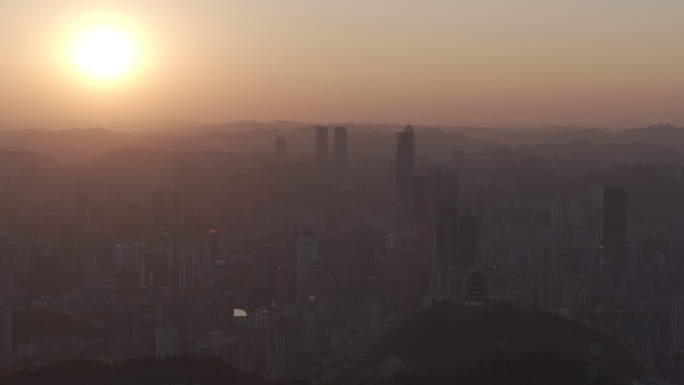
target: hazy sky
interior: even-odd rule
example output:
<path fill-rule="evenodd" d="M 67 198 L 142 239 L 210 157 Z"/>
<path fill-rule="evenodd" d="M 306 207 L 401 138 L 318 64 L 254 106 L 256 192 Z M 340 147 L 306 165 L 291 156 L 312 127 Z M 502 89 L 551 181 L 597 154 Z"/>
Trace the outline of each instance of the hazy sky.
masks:
<path fill-rule="evenodd" d="M 172 118 L 209 121 L 286 119 L 310 122 L 361 121 L 374 122 L 415 122 L 419 124 L 517 125 L 562 124 L 622 125 L 662 123 L 684 124 L 684 0 L 476 0 L 344 0 L 160 0 L 110 1 L 0 0 L 0 120 L 151 120 Z M 117 24 L 133 38 L 142 53 L 134 70 L 121 80 L 100 85 L 74 69 L 69 56 L 70 47 L 85 25 Z"/>

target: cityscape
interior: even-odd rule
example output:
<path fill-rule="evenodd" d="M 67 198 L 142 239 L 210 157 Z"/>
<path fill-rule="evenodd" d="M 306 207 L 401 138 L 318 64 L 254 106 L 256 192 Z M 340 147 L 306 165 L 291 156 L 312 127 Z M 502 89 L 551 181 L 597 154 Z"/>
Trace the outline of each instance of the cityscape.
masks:
<path fill-rule="evenodd" d="M 683 1 L 644 0 L 551 2 L 539 0 L 429 1 L 271 1 L 7 0 L 0 2 L 0 385 L 410 385 L 417 384 L 522 385 L 684 385 L 684 54 Z"/>
<path fill-rule="evenodd" d="M 684 184 L 680 157 L 668 162 L 656 144 L 613 144 L 634 157 L 604 156 L 606 146 L 573 140 L 547 150 L 545 145 L 494 146 L 478 152 L 456 149 L 443 153 L 427 146 L 431 134 L 465 143 L 463 134 L 406 125 L 366 134 L 367 129 L 351 126 L 305 126 L 288 130 L 252 131 L 271 152 L 181 151 L 135 148 L 115 148 L 96 158 L 65 168 L 49 157 L 23 150 L 5 151 L 0 288 L 2 302 L 0 343 L 4 364 L 13 369 L 32 362 L 50 363 L 84 358 L 103 362 L 194 355 L 219 357 L 224 364 L 269 378 L 333 383 L 387 378 L 403 370 L 431 367 L 413 354 L 380 343 L 393 333 L 405 333 L 407 325 L 443 315 L 479 322 L 501 312 L 514 319 L 528 312 L 549 318 L 553 336 L 548 342 L 517 341 L 513 331 L 495 331 L 494 347 L 487 347 L 492 336 L 480 335 L 480 348 L 454 347 L 454 355 L 473 353 L 462 365 L 493 354 L 545 348 L 561 349 L 566 334 L 580 333 L 584 346 L 563 348 L 590 356 L 592 343 L 623 362 L 601 363 L 621 377 L 680 379 L 684 346 L 684 311 L 682 213 L 670 201 L 679 201 Z M 395 149 L 393 157 L 385 158 L 359 152 L 353 147 L 367 135 L 378 135 Z M 608 140 L 619 141 L 621 136 L 669 131 L 681 136 L 682 128 L 655 126 L 612 134 Z M 67 133 L 75 139 L 100 141 L 106 130 L 86 129 Z M 184 139 L 234 137 L 245 133 L 219 133 L 216 126 L 205 134 L 191 134 Z M 431 330 L 446 340 L 466 338 L 446 330 Z M 585 132 L 556 130 L 557 137 Z M 547 135 L 542 131 L 520 132 L 522 136 Z M 21 146 L 44 145 L 34 137 Z M 307 141 L 309 149 L 293 145 L 293 140 Z M 646 146 L 640 156 L 630 146 Z M 45 131 L 36 137 L 66 133 Z M 415 349 L 448 349 L 435 345 Z M 424 154 L 448 157 L 432 160 Z"/>

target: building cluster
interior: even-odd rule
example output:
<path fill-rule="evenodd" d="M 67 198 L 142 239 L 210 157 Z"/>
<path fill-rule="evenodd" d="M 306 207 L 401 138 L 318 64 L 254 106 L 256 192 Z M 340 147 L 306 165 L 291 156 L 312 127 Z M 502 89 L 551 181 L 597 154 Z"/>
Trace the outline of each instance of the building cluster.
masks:
<path fill-rule="evenodd" d="M 419 147 L 420 132 L 408 125 L 396 135 L 395 159 L 358 159 L 350 156 L 348 127 L 334 127 L 332 162 L 329 158 L 328 126 L 311 128 L 315 144 L 312 156 L 289 155 L 286 135 L 275 138 L 274 154 L 241 154 L 221 152 L 131 153 L 116 161 L 60 170 L 50 175 L 21 170 L 0 176 L 10 182 L 0 193 L 3 199 L 0 223 L 0 356 L 5 363 L 25 359 L 50 361 L 61 355 L 117 359 L 195 354 L 216 356 L 236 368 L 258 371 L 271 378 L 307 378 L 315 375 L 335 379 L 335 370 L 352 361 L 380 335 L 424 308 L 474 306 L 505 302 L 523 308 L 539 308 L 577 320 L 618 339 L 638 360 L 657 371 L 659 362 L 676 367 L 684 349 L 684 240 L 677 232 L 684 223 L 650 218 L 631 208 L 631 193 L 626 187 L 584 181 L 557 186 L 535 184 L 506 152 L 482 154 L 454 150 L 448 162 L 431 161 Z M 48 331 L 38 323 L 14 321 L 46 316 L 56 326 Z M 387 368 L 402 366 L 388 358 Z"/>

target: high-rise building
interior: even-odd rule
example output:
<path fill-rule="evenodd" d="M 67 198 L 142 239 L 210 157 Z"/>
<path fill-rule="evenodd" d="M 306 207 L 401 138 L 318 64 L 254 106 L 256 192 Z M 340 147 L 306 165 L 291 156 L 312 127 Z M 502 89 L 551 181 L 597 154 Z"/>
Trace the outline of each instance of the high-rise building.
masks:
<path fill-rule="evenodd" d="M 193 257 L 187 254 L 182 254 L 178 256 L 177 268 L 178 274 L 178 282 L 177 287 L 178 291 L 185 293 L 189 293 L 194 291 L 195 287 L 195 271 Z"/>
<path fill-rule="evenodd" d="M 4 306 L 0 306 L 0 363 L 5 362 L 12 352 L 13 348 L 13 343 L 12 338 L 13 334 L 12 323 L 12 310 Z"/>
<path fill-rule="evenodd" d="M 219 357 L 224 364 L 228 364 L 237 369 L 243 369 L 242 337 L 240 334 L 226 333 L 211 333 L 209 336 L 196 340 L 194 350 L 196 354 L 215 357 Z"/>
<path fill-rule="evenodd" d="M 184 215 L 185 211 L 184 200 L 184 195 L 182 191 L 178 189 L 172 189 L 170 190 L 154 190 L 148 191 L 146 211 L 146 218 L 149 230 L 154 231 L 161 229 L 176 233 L 182 232 L 184 227 Z"/>
<path fill-rule="evenodd" d="M 465 210 L 463 214 L 459 219 L 459 227 L 457 260 L 456 265 L 462 267 L 476 267 L 480 264 L 479 257 L 479 236 L 477 219 L 469 205 Z"/>
<path fill-rule="evenodd" d="M 278 322 L 280 333 L 282 333 L 282 340 L 284 353 L 283 366 L 284 375 L 287 376 L 294 371 L 297 365 L 298 335 L 299 330 L 297 322 L 298 318 L 296 314 L 286 313 L 281 313 L 278 317 Z M 274 346 L 275 350 L 280 348 Z"/>
<path fill-rule="evenodd" d="M 175 356 L 179 354 L 179 331 L 177 327 L 167 326 L 157 326 L 155 336 L 155 356 L 159 358 L 170 357 Z"/>
<path fill-rule="evenodd" d="M 364 332 L 374 335 L 378 335 L 382 332 L 383 324 L 383 313 L 382 302 L 377 298 L 368 298 L 363 301 L 361 308 L 362 322 Z"/>
<path fill-rule="evenodd" d="M 655 365 L 658 353 L 659 343 L 659 325 L 654 322 L 633 321 L 629 322 L 623 322 L 619 324 L 619 341 L 627 350 L 635 358 L 643 364 L 647 366 L 651 366 Z"/>
<path fill-rule="evenodd" d="M 234 306 L 232 301 L 230 298 L 218 297 L 206 302 L 203 305 L 201 313 L 201 318 L 205 332 L 226 332 L 231 330 L 234 318 Z"/>
<path fill-rule="evenodd" d="M 602 226 L 602 237 L 603 257 L 608 260 L 612 260 L 617 274 L 626 267 L 627 251 L 626 253 L 627 237 L 627 189 L 617 186 L 604 186 L 603 191 Z"/>
<path fill-rule="evenodd" d="M 435 267 L 440 268 L 444 268 L 454 265 L 456 261 L 458 242 L 458 210 L 456 201 L 452 199 L 441 199 L 438 204 L 437 221 L 436 241 L 435 256 Z"/>
<path fill-rule="evenodd" d="M 285 137 L 276 137 L 275 142 L 275 156 L 278 157 L 284 157 L 287 153 L 287 142 Z"/>
<path fill-rule="evenodd" d="M 321 170 L 326 168 L 328 159 L 328 127 L 320 126 L 316 128 L 316 167 Z"/>
<path fill-rule="evenodd" d="M 396 163 L 396 189 L 395 191 L 397 203 L 399 207 L 400 216 L 405 220 L 410 217 L 412 212 L 411 207 L 413 200 L 414 178 L 415 148 L 415 134 L 412 125 L 407 125 L 402 132 L 397 134 Z"/>
<path fill-rule="evenodd" d="M 415 225 L 420 225 L 424 224 L 425 217 L 426 211 L 426 180 L 425 176 L 419 175 L 415 175 L 413 179 L 413 188 L 412 195 L 413 193 L 412 206 L 412 217 Z"/>
<path fill-rule="evenodd" d="M 277 300 L 281 302 L 290 301 L 290 280 L 289 275 L 286 269 L 281 265 L 276 271 L 276 288 Z"/>
<path fill-rule="evenodd" d="M 671 298 L 671 319 L 670 342 L 670 354 L 673 355 L 684 353 L 684 295 L 676 295 Z"/>
<path fill-rule="evenodd" d="M 118 357 L 122 359 L 128 359 L 137 357 L 138 351 L 138 343 L 139 339 L 138 332 L 138 311 L 133 308 L 121 308 L 118 313 L 117 347 Z"/>
<path fill-rule="evenodd" d="M 167 190 L 168 214 L 168 230 L 174 233 L 179 233 L 183 232 L 185 215 L 184 195 L 182 190 L 177 189 Z"/>
<path fill-rule="evenodd" d="M 305 230 L 301 232 L 301 236 L 297 240 L 297 293 L 303 293 L 306 286 L 305 282 L 306 278 L 307 266 L 317 261 L 318 259 L 318 241 L 314 231 L 310 230 Z"/>
<path fill-rule="evenodd" d="M 435 167 L 427 170 L 425 177 L 425 221 L 432 230 L 437 223 L 436 219 L 437 215 L 438 203 L 442 197 L 442 173 L 440 169 Z"/>
<path fill-rule="evenodd" d="M 272 378 L 277 379 L 284 378 L 286 373 L 285 337 L 285 333 L 280 329 L 276 328 L 268 330 L 267 343 L 267 370 L 270 374 Z"/>
<path fill-rule="evenodd" d="M 209 256 L 208 254 L 209 259 L 209 263 L 213 264 L 218 258 L 218 229 L 210 229 L 209 232 Z"/>
<path fill-rule="evenodd" d="M 254 327 L 257 329 L 268 329 L 269 327 L 269 323 L 268 310 L 265 308 L 258 307 L 255 309 L 254 316 Z"/>
<path fill-rule="evenodd" d="M 347 169 L 347 127 L 343 127 L 335 127 L 335 138 L 334 149 L 335 171 L 337 176 L 341 178 L 345 177 Z"/>

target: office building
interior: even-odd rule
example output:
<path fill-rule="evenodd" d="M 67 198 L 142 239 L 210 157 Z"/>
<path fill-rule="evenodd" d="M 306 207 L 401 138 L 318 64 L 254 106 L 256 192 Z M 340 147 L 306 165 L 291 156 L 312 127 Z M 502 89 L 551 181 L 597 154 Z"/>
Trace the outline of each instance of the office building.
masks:
<path fill-rule="evenodd" d="M 602 251 L 604 259 L 612 261 L 614 266 L 615 281 L 613 284 L 613 289 L 619 287 L 619 273 L 626 267 L 627 253 L 626 249 L 627 241 L 627 192 L 625 188 L 616 186 L 603 186 L 603 193 L 602 222 L 601 240 L 602 246 Z"/>
<path fill-rule="evenodd" d="M 118 310 L 117 341 L 117 356 L 121 359 L 127 359 L 136 358 L 138 354 L 138 344 L 139 340 L 138 329 L 138 323 L 139 315 L 137 310 L 133 308 L 122 308 Z"/>
<path fill-rule="evenodd" d="M 285 302 L 290 300 L 290 278 L 288 273 L 284 267 L 280 266 L 276 271 L 276 297 L 279 302 Z"/>
<path fill-rule="evenodd" d="M 237 369 L 243 369 L 242 338 L 241 334 L 225 333 L 212 333 L 208 336 L 195 341 L 194 350 L 196 354 L 215 357 L 219 357 L 224 364 L 227 364 Z"/>
<path fill-rule="evenodd" d="M 443 199 L 438 202 L 437 223 L 435 257 L 435 267 L 440 268 L 445 268 L 449 266 L 453 266 L 456 262 L 458 246 L 458 223 L 459 221 L 457 203 L 454 199 Z"/>
<path fill-rule="evenodd" d="M 305 230 L 301 232 L 301 236 L 297 240 L 297 292 L 300 294 L 304 292 L 306 285 L 305 281 L 306 281 L 307 266 L 317 261 L 318 259 L 318 241 L 314 231 L 310 230 Z"/>
<path fill-rule="evenodd" d="M 670 332 L 670 355 L 676 355 L 684 353 L 684 295 L 677 295 L 671 297 L 670 320 L 671 327 Z"/>
<path fill-rule="evenodd" d="M 179 328 L 166 325 L 164 326 L 157 326 L 155 332 L 155 356 L 158 358 L 171 357 L 179 354 Z"/>
<path fill-rule="evenodd" d="M 270 329 L 267 334 L 267 371 L 273 379 L 280 379 L 285 377 L 286 373 L 286 366 L 285 333 L 280 329 Z"/>
<path fill-rule="evenodd" d="M 254 327 L 257 329 L 267 329 L 269 328 L 269 324 L 268 311 L 266 308 L 257 307 L 255 310 L 254 317 Z"/>
<path fill-rule="evenodd" d="M 459 233 L 457 259 L 456 265 L 460 267 L 477 267 L 480 265 L 479 254 L 479 236 L 477 219 L 469 205 L 464 211 L 463 215 L 459 219 Z"/>
<path fill-rule="evenodd" d="M 395 193 L 397 204 L 399 209 L 400 221 L 406 222 L 412 213 L 411 206 L 413 202 L 414 176 L 415 150 L 415 136 L 413 126 L 407 125 L 402 132 L 397 134 L 396 151 L 396 186 Z"/>
<path fill-rule="evenodd" d="M 12 310 L 9 308 L 4 306 L 0 306 L 0 363 L 4 363 L 8 358 L 11 354 L 13 350 L 13 339 Z"/>

